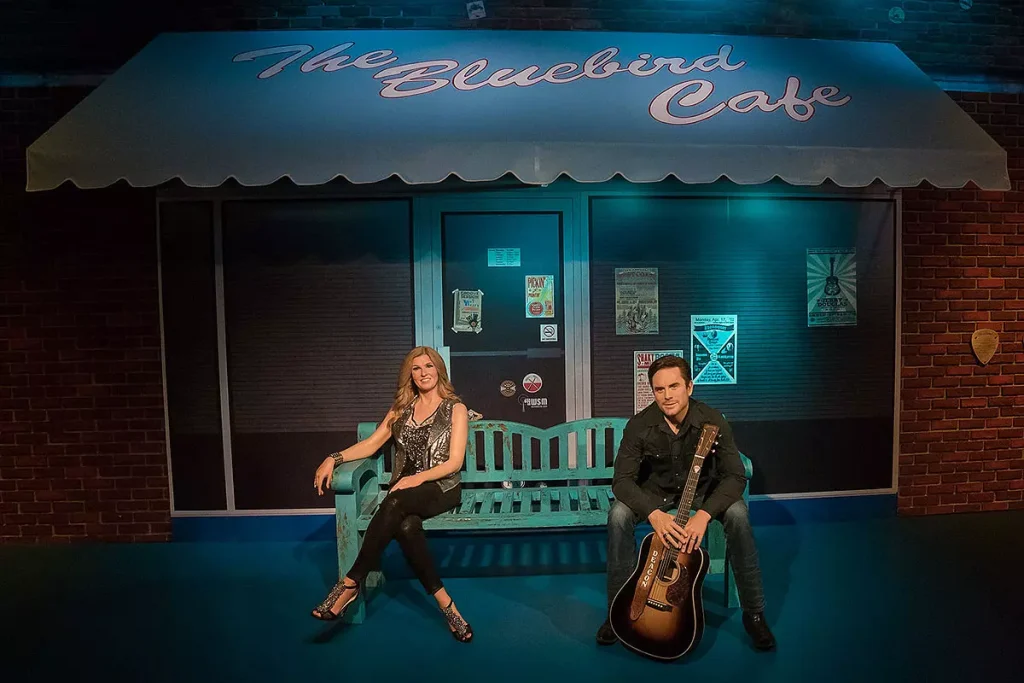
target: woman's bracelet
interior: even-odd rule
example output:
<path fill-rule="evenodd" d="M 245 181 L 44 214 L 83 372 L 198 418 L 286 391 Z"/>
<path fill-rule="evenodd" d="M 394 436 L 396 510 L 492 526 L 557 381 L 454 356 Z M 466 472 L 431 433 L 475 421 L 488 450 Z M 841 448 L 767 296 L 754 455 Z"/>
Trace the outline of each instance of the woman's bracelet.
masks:
<path fill-rule="evenodd" d="M 344 461 L 343 452 L 336 452 L 328 454 L 334 461 L 335 466 L 341 465 Z"/>

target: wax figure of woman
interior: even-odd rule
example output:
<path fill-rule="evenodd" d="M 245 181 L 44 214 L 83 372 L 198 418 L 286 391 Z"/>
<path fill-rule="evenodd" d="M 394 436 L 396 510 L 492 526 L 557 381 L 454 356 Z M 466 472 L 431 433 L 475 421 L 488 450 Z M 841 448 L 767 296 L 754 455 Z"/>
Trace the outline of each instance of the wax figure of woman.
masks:
<path fill-rule="evenodd" d="M 335 467 L 342 463 L 367 458 L 377 453 L 393 437 L 397 447 L 393 471 L 387 496 L 369 523 L 357 558 L 345 576 L 336 584 L 327 597 L 311 614 L 318 619 L 335 620 L 358 598 L 361 584 L 369 572 L 377 568 L 383 551 L 392 539 L 397 540 L 412 569 L 426 591 L 435 598 L 456 640 L 469 642 L 473 634 L 441 582 L 422 527 L 422 521 L 456 507 L 461 501 L 461 470 L 465 457 L 468 429 L 468 410 L 455 393 L 440 355 L 431 347 L 417 347 L 408 353 L 401 366 L 394 402 L 384 420 L 371 436 L 348 448 L 327 457 L 316 471 L 314 486 L 322 496 L 325 484 L 329 488 Z"/>

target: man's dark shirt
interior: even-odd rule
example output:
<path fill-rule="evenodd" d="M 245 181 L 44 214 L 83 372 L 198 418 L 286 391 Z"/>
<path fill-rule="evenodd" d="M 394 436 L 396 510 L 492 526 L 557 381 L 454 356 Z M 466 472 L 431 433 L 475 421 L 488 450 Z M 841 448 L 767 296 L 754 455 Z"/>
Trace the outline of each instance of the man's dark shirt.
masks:
<path fill-rule="evenodd" d="M 613 495 L 645 519 L 655 510 L 677 501 L 685 486 L 703 424 L 710 421 L 719 427 L 718 444 L 706 459 L 697 484 L 695 500 L 703 500 L 702 508 L 714 519 L 741 498 L 746 485 L 745 471 L 729 425 L 721 413 L 708 405 L 691 398 L 686 416 L 679 428 L 678 434 L 673 433 L 656 402 L 628 420 L 614 464 Z"/>

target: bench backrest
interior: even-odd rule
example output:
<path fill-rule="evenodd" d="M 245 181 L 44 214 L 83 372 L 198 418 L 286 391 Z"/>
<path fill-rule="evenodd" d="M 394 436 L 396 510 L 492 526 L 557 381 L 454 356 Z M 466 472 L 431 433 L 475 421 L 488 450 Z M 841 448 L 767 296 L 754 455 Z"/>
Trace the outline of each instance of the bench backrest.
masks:
<path fill-rule="evenodd" d="M 613 461 L 628 418 L 591 418 L 564 423 L 545 429 L 515 422 L 483 419 L 469 422 L 466 459 L 462 472 L 463 483 L 484 483 L 532 481 L 542 482 L 584 480 L 610 480 L 613 474 Z M 383 449 L 382 457 L 375 458 L 378 475 L 384 484 L 390 478 L 394 449 L 394 442 L 390 440 Z M 378 426 L 374 423 L 359 423 L 357 436 L 361 440 L 369 436 Z"/>

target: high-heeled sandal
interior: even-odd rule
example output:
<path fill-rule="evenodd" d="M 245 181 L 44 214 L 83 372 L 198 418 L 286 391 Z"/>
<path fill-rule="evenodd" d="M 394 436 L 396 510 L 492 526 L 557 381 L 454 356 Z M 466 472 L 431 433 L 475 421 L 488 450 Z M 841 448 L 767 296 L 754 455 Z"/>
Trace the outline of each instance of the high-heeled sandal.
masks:
<path fill-rule="evenodd" d="M 473 636 L 473 632 L 470 626 L 454 609 L 454 600 L 450 600 L 448 606 L 443 609 L 443 613 L 449 625 L 451 633 L 455 639 L 461 642 L 469 642 Z"/>
<path fill-rule="evenodd" d="M 342 617 L 350 605 L 355 601 L 359 594 L 359 584 L 346 584 L 343 579 L 335 585 L 323 602 L 312 611 L 311 615 L 315 618 L 326 621 L 331 621 Z M 331 609 L 344 590 L 352 590 L 353 588 L 355 591 L 350 599 L 344 603 L 338 613 L 334 613 Z"/>

